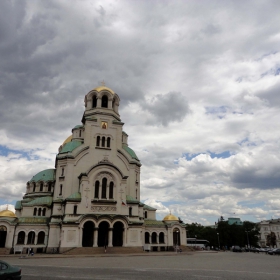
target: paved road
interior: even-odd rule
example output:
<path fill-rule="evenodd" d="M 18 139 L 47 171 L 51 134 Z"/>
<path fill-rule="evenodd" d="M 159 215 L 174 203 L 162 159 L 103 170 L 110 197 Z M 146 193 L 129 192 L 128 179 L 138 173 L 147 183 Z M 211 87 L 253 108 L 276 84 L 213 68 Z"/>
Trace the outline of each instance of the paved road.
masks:
<path fill-rule="evenodd" d="M 170 279 L 174 280 L 181 279 L 200 280 L 198 279 L 208 280 L 221 280 L 252 279 L 256 280 L 261 279 L 280 279 L 280 257 L 262 254 L 246 253 L 218 252 L 220 253 L 209 253 L 175 254 L 171 256 L 162 256 L 160 255 L 152 256 L 148 254 L 143 256 L 129 256 L 83 257 L 59 258 L 35 258 L 21 259 L 13 257 L 6 258 L 5 260 L 12 264 L 17 265 L 22 267 L 22 280 L 28 280 L 39 279 L 44 280 L 55 279 L 69 279 L 73 280 L 80 279 L 112 279 L 116 280 L 121 279 Z"/>

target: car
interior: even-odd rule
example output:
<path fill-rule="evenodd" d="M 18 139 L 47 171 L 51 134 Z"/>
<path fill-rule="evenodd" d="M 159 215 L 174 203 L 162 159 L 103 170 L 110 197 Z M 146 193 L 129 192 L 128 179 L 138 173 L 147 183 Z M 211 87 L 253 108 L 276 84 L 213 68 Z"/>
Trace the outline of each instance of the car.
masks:
<path fill-rule="evenodd" d="M 232 252 L 242 252 L 242 248 L 241 250 L 240 246 L 235 246 L 237 245 L 233 246 L 232 247 Z"/>
<path fill-rule="evenodd" d="M 0 260 L 0 279 L 7 280 L 20 280 L 21 278 L 21 268 L 14 266 L 11 265 L 4 261 Z"/>
<path fill-rule="evenodd" d="M 280 249 L 278 248 L 277 248 L 267 251 L 268 254 L 273 255 L 280 255 Z"/>
<path fill-rule="evenodd" d="M 260 251 L 260 249 L 255 247 L 251 247 L 253 248 L 250 248 L 250 252 L 259 253 Z"/>

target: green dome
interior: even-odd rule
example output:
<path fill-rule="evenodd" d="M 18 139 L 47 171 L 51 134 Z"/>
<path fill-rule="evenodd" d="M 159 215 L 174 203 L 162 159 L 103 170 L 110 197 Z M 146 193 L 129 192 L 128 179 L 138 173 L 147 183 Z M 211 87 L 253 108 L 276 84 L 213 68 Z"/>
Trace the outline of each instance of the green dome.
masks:
<path fill-rule="evenodd" d="M 38 173 L 34 176 L 33 177 L 29 182 L 35 182 L 42 181 L 44 182 L 51 181 L 55 180 L 55 169 L 48 169 L 44 170 Z"/>

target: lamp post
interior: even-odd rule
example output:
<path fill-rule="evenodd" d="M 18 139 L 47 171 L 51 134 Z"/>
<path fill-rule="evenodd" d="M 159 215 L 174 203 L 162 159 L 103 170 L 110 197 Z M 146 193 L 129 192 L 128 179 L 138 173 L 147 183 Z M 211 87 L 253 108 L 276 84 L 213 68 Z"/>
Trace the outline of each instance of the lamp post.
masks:
<path fill-rule="evenodd" d="M 217 233 L 218 241 L 218 247 L 220 251 L 220 244 L 219 237 L 219 233 Z"/>
<path fill-rule="evenodd" d="M 195 249 L 196 247 L 196 242 L 197 236 L 195 234 Z"/>
<path fill-rule="evenodd" d="M 247 239 L 248 249 L 249 251 L 249 245 L 250 247 L 249 243 L 248 232 L 250 231 L 245 231 L 247 235 Z"/>
<path fill-rule="evenodd" d="M 176 244 L 177 242 L 176 247 L 176 253 L 178 253 L 178 249 L 179 235 L 179 231 L 178 230 L 176 231 L 177 235 L 177 240 Z"/>

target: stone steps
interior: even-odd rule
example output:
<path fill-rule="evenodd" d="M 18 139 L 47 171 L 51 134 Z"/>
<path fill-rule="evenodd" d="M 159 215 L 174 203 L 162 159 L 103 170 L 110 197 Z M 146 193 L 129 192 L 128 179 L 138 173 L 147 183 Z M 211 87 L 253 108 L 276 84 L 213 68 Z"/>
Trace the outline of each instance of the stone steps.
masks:
<path fill-rule="evenodd" d="M 104 254 L 105 252 L 104 247 L 78 247 L 64 253 L 64 255 L 93 255 Z M 124 254 L 143 253 L 143 251 L 142 247 L 107 247 L 106 252 L 108 254 Z"/>
<path fill-rule="evenodd" d="M 6 255 L 10 254 L 10 249 L 8 248 L 0 248 L 0 255 Z"/>

